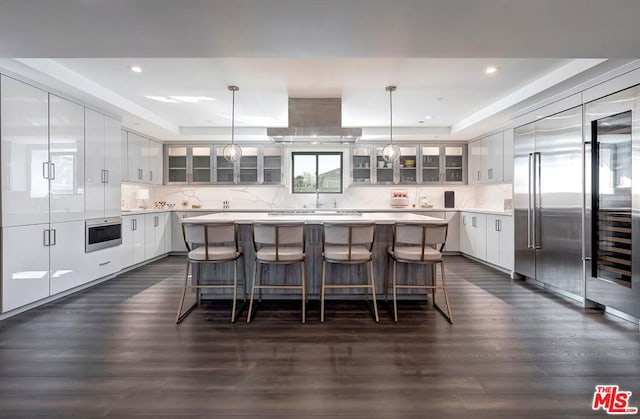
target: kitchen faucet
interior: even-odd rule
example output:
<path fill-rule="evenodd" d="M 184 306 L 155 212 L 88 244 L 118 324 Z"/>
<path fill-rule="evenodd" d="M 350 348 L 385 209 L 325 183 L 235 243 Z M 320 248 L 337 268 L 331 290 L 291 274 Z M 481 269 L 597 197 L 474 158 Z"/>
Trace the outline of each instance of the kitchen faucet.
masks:
<path fill-rule="evenodd" d="M 320 202 L 320 192 L 318 187 L 316 190 L 316 203 L 315 207 L 318 208 L 320 208 L 322 204 Z"/>

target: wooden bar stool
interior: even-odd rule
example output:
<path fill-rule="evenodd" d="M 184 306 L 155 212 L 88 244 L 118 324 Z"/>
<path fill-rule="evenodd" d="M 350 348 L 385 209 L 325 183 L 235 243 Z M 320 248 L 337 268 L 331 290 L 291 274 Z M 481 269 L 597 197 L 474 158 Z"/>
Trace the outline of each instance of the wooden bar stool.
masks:
<path fill-rule="evenodd" d="M 376 299 L 372 257 L 372 252 L 375 228 L 375 224 L 367 222 L 332 222 L 323 224 L 323 253 L 321 296 L 321 322 L 324 322 L 325 304 L 325 289 L 361 288 L 366 290 L 366 297 L 368 302 L 368 293 L 371 289 L 373 304 L 374 321 L 379 322 Z M 326 283 L 326 263 L 355 265 L 366 264 L 365 270 L 368 274 L 368 283 L 352 284 L 347 283 L 331 284 Z"/>
<path fill-rule="evenodd" d="M 258 289 L 261 297 L 262 289 L 300 289 L 302 294 L 302 323 L 306 322 L 306 307 L 307 295 L 305 249 L 304 222 L 289 222 L 285 223 L 273 222 L 262 222 L 253 224 L 253 239 L 255 251 L 255 259 L 253 277 L 253 283 L 251 291 L 249 310 L 247 317 L 247 323 L 251 322 L 255 290 Z M 283 265 L 290 265 L 299 263 L 301 267 L 301 285 L 277 284 L 262 285 L 263 266 L 268 264 Z"/>
<path fill-rule="evenodd" d="M 388 249 L 393 265 L 392 280 L 394 315 L 394 320 L 398 322 L 397 301 L 397 289 L 432 289 L 433 306 L 444 315 L 450 323 L 454 323 L 448 297 L 442 251 L 446 241 L 448 224 L 432 224 L 403 222 L 395 224 L 393 246 Z M 431 279 L 430 284 L 420 285 L 398 284 L 397 277 L 397 263 L 430 265 Z M 446 308 L 446 314 L 436 302 L 436 289 L 443 289 Z M 440 264 L 441 271 L 441 285 L 437 285 L 436 265 Z M 385 301 L 389 286 L 388 281 L 385 287 Z"/>
<path fill-rule="evenodd" d="M 238 260 L 244 256 L 242 250 L 238 245 L 238 230 L 235 222 L 223 222 L 195 223 L 182 222 L 183 237 L 188 251 L 186 272 L 184 284 L 176 319 L 176 323 L 180 323 L 200 302 L 200 289 L 233 289 L 231 322 L 235 322 L 237 299 L 237 289 L 238 285 L 237 264 Z M 211 265 L 221 264 L 233 262 L 233 283 L 209 284 L 202 284 L 201 269 L 202 264 Z M 186 294 L 188 288 L 196 290 L 197 295 L 196 302 L 183 313 L 183 307 Z M 246 274 L 244 266 L 244 260 L 242 260 L 244 301 L 246 301 Z M 189 270 L 193 271 L 194 266 L 197 270 L 197 281 L 189 283 Z"/>

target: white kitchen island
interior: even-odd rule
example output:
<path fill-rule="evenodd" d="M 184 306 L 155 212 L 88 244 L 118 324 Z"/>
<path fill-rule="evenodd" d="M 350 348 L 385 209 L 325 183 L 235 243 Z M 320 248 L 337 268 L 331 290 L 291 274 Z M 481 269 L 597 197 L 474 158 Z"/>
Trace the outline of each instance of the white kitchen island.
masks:
<path fill-rule="evenodd" d="M 271 212 L 232 212 L 211 214 L 181 219 L 182 223 L 204 223 L 226 221 L 236 222 L 239 226 L 239 241 L 245 255 L 245 270 L 247 274 L 247 285 L 250 287 L 254 261 L 254 249 L 252 239 L 251 224 L 255 222 L 284 222 L 301 221 L 305 223 L 305 246 L 308 288 L 310 298 L 317 298 L 320 289 L 322 258 L 322 224 L 330 222 L 372 222 L 376 224 L 376 229 L 373 248 L 374 272 L 378 297 L 383 297 L 385 280 L 390 275 L 389 262 L 387 249 L 392 245 L 392 225 L 398 222 L 420 222 L 438 224 L 447 224 L 447 220 L 412 213 L 396 212 L 384 212 L 358 213 L 354 211 L 326 210 L 278 210 Z M 354 283 L 364 282 L 364 265 L 346 266 L 335 266 L 328 264 L 326 281 L 330 283 L 332 278 L 339 276 L 341 284 L 347 278 Z M 299 273 L 289 269 L 300 269 L 296 266 L 274 265 L 266 269 L 262 280 L 265 284 L 271 281 L 282 283 L 299 281 Z M 399 263 L 398 275 L 409 283 L 422 283 L 429 278 L 430 270 L 418 265 L 405 266 Z M 216 277 L 227 279 L 232 275 L 231 264 L 220 266 L 211 265 L 202 267 L 200 283 Z M 208 290 L 202 294 L 203 299 L 230 298 L 230 290 Z M 361 293 L 361 290 L 333 290 L 325 298 L 348 298 L 350 294 Z M 269 290 L 264 290 L 264 298 L 288 298 L 287 292 L 278 291 L 278 295 L 271 295 Z M 424 291 L 410 290 L 403 290 L 405 298 L 420 293 L 424 299 Z M 299 299 L 299 293 L 294 292 L 291 297 Z"/>

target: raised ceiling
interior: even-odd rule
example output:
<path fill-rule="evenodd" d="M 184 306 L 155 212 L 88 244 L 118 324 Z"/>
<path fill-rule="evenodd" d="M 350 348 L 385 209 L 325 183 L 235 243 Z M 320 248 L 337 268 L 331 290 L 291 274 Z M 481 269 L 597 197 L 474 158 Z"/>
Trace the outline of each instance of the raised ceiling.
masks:
<path fill-rule="evenodd" d="M 399 0 L 393 1 L 371 0 L 185 0 L 180 2 L 165 0 L 58 0 L 54 2 L 0 1 L 0 57 L 21 59 L 10 69 L 40 81 L 122 116 L 126 126 L 166 139 L 179 138 L 185 127 L 228 127 L 230 115 L 230 95 L 225 86 L 232 83 L 240 86 L 236 110 L 238 125 L 260 135 L 260 128 L 287 125 L 287 97 L 343 97 L 343 125 L 382 128 L 388 124 L 388 98 L 383 86 L 394 83 L 399 87 L 394 96 L 394 124 L 424 134 L 436 134 L 443 138 L 469 138 L 504 122 L 509 110 L 532 103 L 547 91 L 618 61 L 603 62 L 597 58 L 620 58 L 619 64 L 638 57 L 640 33 L 640 2 L 625 0 L 480 0 Z M 146 96 L 206 96 L 217 100 L 195 104 L 157 103 Z M 499 71 L 490 77 L 482 72 L 487 65 L 498 65 Z M 127 66 L 140 64 L 144 72 L 134 75 Z"/>

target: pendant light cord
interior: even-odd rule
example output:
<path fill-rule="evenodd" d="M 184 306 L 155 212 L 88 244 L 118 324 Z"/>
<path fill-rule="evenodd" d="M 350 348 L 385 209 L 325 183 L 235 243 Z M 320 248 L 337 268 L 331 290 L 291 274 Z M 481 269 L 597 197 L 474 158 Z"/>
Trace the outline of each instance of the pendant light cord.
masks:
<path fill-rule="evenodd" d="M 232 120 L 231 139 L 231 143 L 234 144 L 234 140 L 235 120 L 235 95 L 236 89 L 232 89 Z"/>
<path fill-rule="evenodd" d="M 393 119 L 392 100 L 392 93 L 394 89 L 395 88 L 389 88 L 389 93 L 390 113 L 390 143 L 393 144 Z"/>

